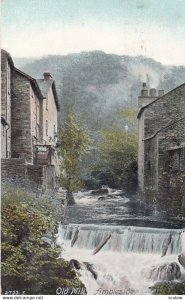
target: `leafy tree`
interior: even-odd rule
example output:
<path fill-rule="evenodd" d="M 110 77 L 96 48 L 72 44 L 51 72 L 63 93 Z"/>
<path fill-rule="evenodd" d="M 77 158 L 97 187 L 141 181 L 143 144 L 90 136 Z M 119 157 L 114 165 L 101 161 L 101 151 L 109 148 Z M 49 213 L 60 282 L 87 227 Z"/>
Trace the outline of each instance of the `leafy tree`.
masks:
<path fill-rule="evenodd" d="M 80 127 L 75 120 L 74 113 L 68 113 L 65 124 L 61 129 L 59 133 L 59 144 L 60 146 L 59 151 L 62 157 L 61 168 L 62 173 L 61 178 L 61 184 L 66 190 L 67 194 L 66 194 L 69 204 L 74 204 L 74 199 L 72 195 L 72 191 L 76 189 L 76 188 L 80 186 L 80 179 L 81 160 L 83 155 L 86 151 L 87 147 L 89 143 L 89 139 L 88 134 L 86 129 Z"/>
<path fill-rule="evenodd" d="M 61 252 L 61 248 L 56 246 L 52 247 L 44 238 L 45 234 L 49 232 L 55 234 L 58 226 L 58 215 L 56 211 L 49 200 L 39 198 L 39 201 L 22 192 L 9 190 L 2 195 L 2 231 L 1 238 L 2 246 L 1 250 L 2 258 L 1 270 L 2 288 L 2 292 L 5 293 L 8 291 L 16 291 L 27 294 L 56 294 L 57 287 L 84 287 L 77 277 L 74 271 L 70 267 L 69 263 L 60 257 Z"/>
<path fill-rule="evenodd" d="M 102 170 L 108 174 L 109 173 L 115 183 L 117 187 L 122 187 L 129 191 L 135 191 L 137 184 L 137 148 L 138 150 L 137 141 L 137 135 L 133 133 L 119 131 L 113 130 L 105 130 L 102 132 L 103 140 L 99 146 L 101 158 L 98 168 Z"/>

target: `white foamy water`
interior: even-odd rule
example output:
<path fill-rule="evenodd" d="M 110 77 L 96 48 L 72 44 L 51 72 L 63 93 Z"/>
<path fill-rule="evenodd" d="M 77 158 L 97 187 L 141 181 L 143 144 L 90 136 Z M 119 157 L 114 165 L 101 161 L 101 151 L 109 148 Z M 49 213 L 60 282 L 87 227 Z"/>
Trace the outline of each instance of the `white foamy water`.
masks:
<path fill-rule="evenodd" d="M 66 260 L 77 259 L 82 265 L 82 270 L 79 271 L 81 277 L 80 278 L 85 285 L 87 289 L 88 294 L 92 294 L 101 293 L 100 289 L 112 290 L 114 294 L 118 293 L 125 294 L 151 294 L 149 287 L 155 284 L 149 277 L 149 273 L 155 266 L 173 262 L 178 262 L 178 254 L 181 253 L 184 243 L 183 239 L 184 235 L 181 230 L 167 229 L 159 229 L 142 227 L 122 226 L 81 225 L 70 224 L 68 225 L 60 226 L 58 234 L 57 243 L 63 247 L 62 255 Z M 100 242 L 106 238 L 110 234 L 112 234 L 110 239 L 104 247 L 95 255 L 91 254 Z M 83 262 L 89 262 L 98 276 L 96 280 L 91 273 L 84 267 Z M 72 249 L 71 243 L 77 228 L 78 226 L 79 234 L 77 240 Z M 165 256 L 161 258 L 161 254 L 166 246 L 168 248 Z M 169 235 L 173 236 L 168 247 Z M 184 271 L 181 267 L 183 273 Z"/>
<path fill-rule="evenodd" d="M 80 191 L 76 193 L 74 193 L 75 202 L 78 204 L 85 204 L 83 205 L 94 204 L 97 200 L 98 202 L 98 198 L 101 197 L 100 193 L 99 195 L 90 194 L 94 191 L 92 190 L 91 190 L 84 192 Z M 102 194 L 103 198 L 104 196 L 106 197 L 107 195 L 115 197 L 114 200 L 115 201 L 123 200 L 123 197 L 119 195 L 123 192 L 121 190 L 117 190 L 111 189 L 106 187 L 106 188 L 108 191 L 108 193 L 103 195 Z M 129 199 L 125 197 L 124 196 L 124 201 L 125 203 L 129 201 Z M 110 197 L 111 201 L 113 200 Z"/>

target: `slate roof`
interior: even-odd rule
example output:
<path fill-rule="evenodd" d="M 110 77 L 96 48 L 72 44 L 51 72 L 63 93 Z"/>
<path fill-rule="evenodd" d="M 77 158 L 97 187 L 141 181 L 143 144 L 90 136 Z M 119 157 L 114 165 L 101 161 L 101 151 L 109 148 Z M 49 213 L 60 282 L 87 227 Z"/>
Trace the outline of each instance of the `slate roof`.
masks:
<path fill-rule="evenodd" d="M 36 80 L 37 79 L 35 79 L 29 75 L 20 70 L 16 68 L 14 68 L 14 71 L 27 78 L 30 82 L 34 90 L 40 99 L 43 99 L 43 95 L 42 94 L 39 86 Z"/>

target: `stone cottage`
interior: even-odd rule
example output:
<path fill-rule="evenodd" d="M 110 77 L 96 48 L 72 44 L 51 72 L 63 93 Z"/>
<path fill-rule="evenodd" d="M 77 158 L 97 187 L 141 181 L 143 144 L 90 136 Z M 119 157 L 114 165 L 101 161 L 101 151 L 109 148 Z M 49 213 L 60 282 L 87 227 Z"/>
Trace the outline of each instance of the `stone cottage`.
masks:
<path fill-rule="evenodd" d="M 45 188 L 53 188 L 55 185 L 55 179 L 59 174 L 59 169 L 56 145 L 57 139 L 57 115 L 59 108 L 59 104 L 56 89 L 55 81 L 48 72 L 44 73 L 44 78 L 37 80 L 25 73 L 15 67 L 10 56 L 6 51 L 2 50 L 1 60 L 2 70 L 1 74 L 2 78 L 1 84 L 2 94 L 1 107 L 2 105 L 1 126 L 2 168 L 2 177 L 17 179 L 27 179 L 32 181 Z"/>
<path fill-rule="evenodd" d="M 148 90 L 144 82 L 141 94 L 138 99 L 139 107 L 140 109 L 138 114 L 139 126 L 139 142 L 138 165 L 138 171 L 139 191 L 141 198 L 143 198 L 150 209 L 155 209 L 169 213 L 171 215 L 181 215 L 182 209 L 182 200 L 183 196 L 182 187 L 182 182 L 184 181 L 185 171 L 185 83 L 165 94 L 161 89 L 158 93 L 155 89 Z"/>

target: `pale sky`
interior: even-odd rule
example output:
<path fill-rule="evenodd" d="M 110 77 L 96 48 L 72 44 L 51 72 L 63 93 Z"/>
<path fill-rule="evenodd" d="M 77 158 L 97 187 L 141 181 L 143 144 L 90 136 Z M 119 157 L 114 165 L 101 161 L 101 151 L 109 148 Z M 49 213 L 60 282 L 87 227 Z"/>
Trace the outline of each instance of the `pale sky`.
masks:
<path fill-rule="evenodd" d="M 155 59 L 165 64 L 185 65 L 185 0 L 2 0 L 2 47 L 11 53 L 12 57 L 38 57 L 51 54 L 62 54 L 77 53 L 83 51 L 101 50 L 107 53 L 112 53 L 122 55 L 144 55 Z"/>

